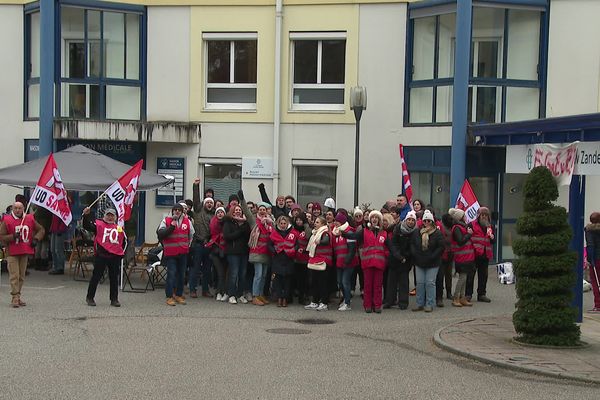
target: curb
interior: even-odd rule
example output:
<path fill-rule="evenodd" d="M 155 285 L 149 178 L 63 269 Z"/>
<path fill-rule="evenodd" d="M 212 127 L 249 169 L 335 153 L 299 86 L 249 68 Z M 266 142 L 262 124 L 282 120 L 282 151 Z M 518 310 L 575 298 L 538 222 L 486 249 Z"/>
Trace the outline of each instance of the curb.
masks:
<path fill-rule="evenodd" d="M 512 370 L 555 378 L 578 381 L 583 383 L 600 384 L 600 379 L 593 379 L 567 373 L 553 372 L 542 370 L 535 368 L 516 365 L 506 362 L 480 356 L 451 345 L 445 342 L 441 337 L 441 332 L 448 328 L 475 320 L 473 319 L 468 319 L 441 328 L 436 331 L 433 338 L 436 345 L 442 349 L 454 354 L 481 362 L 487 364 L 491 364 L 506 369 Z"/>

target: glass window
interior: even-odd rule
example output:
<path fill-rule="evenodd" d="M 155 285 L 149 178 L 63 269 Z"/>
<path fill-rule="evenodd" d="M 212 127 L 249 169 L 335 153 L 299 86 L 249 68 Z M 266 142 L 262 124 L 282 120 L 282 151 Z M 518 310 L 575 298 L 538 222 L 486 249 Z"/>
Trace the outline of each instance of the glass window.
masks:
<path fill-rule="evenodd" d="M 25 14 L 25 29 L 27 29 L 29 41 L 25 45 L 25 60 L 27 67 L 25 77 L 25 82 L 26 86 L 24 95 L 26 100 L 24 114 L 24 118 L 39 118 L 39 105 L 40 97 L 39 88 L 40 66 L 40 16 L 39 12 Z"/>
<path fill-rule="evenodd" d="M 430 203 L 431 198 L 432 184 L 432 172 L 411 172 L 410 174 L 411 182 L 413 190 L 413 200 L 418 199 L 422 200 L 425 206 Z"/>
<path fill-rule="evenodd" d="M 40 109 L 39 102 L 39 84 L 32 84 L 28 86 L 27 100 L 28 98 L 28 118 L 39 118 L 39 113 Z"/>
<path fill-rule="evenodd" d="M 445 14 L 439 16 L 439 39 L 438 73 L 437 78 L 448 78 L 454 76 L 454 61 L 456 33 L 456 18 L 455 14 Z"/>
<path fill-rule="evenodd" d="M 472 53 L 470 58 L 474 61 L 472 67 L 473 67 L 472 76 L 476 77 L 493 78 L 501 78 L 502 52 L 502 46 L 504 34 L 504 22 L 505 10 L 500 8 L 480 7 L 475 7 L 473 11 Z"/>
<path fill-rule="evenodd" d="M 436 17 L 428 17 L 426 18 L 416 19 L 414 22 L 414 34 L 413 57 L 413 80 L 433 79 L 434 75 L 435 36 L 436 28 Z"/>
<path fill-rule="evenodd" d="M 482 86 L 469 86 L 468 109 L 468 121 L 476 123 L 491 123 L 500 122 L 501 110 L 501 105 L 502 91 L 500 87 Z"/>
<path fill-rule="evenodd" d="M 206 40 L 207 58 L 207 82 L 206 86 L 207 108 L 241 108 L 256 109 L 257 55 L 257 40 Z"/>
<path fill-rule="evenodd" d="M 235 194 L 241 189 L 241 177 L 242 171 L 241 164 L 204 164 L 204 190 L 211 188 L 214 190 L 215 195 L 215 199 L 222 200 L 226 205 L 230 195 Z"/>
<path fill-rule="evenodd" d="M 447 212 L 450 201 L 450 174 L 445 174 L 433 173 L 433 185 L 430 204 L 433 206 L 437 217 L 441 218 L 441 216 Z M 427 203 L 426 199 L 422 200 Z"/>
<path fill-rule="evenodd" d="M 40 76 L 40 14 L 41 13 L 38 12 L 30 14 L 30 40 L 31 40 L 29 53 L 30 57 L 29 59 L 30 63 L 30 77 L 34 78 Z"/>
<path fill-rule="evenodd" d="M 140 109 L 139 105 L 140 101 L 141 91 L 139 87 L 131 86 L 120 86 L 106 85 L 106 115 L 108 119 L 135 120 L 140 120 Z"/>
<path fill-rule="evenodd" d="M 292 41 L 293 63 L 293 74 L 292 103 L 294 108 L 303 109 L 314 109 L 317 104 L 329 109 L 342 109 L 344 102 L 345 64 L 345 55 L 346 39 L 314 40 L 296 39 Z"/>
<path fill-rule="evenodd" d="M 523 187 L 525 179 L 528 176 L 525 174 L 505 174 L 504 177 L 503 194 L 502 192 L 503 200 L 503 206 L 502 213 L 503 219 L 516 219 L 521 215 L 523 208 Z"/>
<path fill-rule="evenodd" d="M 539 118 L 539 88 L 534 88 L 508 87 L 506 97 L 506 122 L 536 119 Z"/>
<path fill-rule="evenodd" d="M 508 10 L 508 17 L 509 22 L 508 45 L 507 78 L 512 79 L 538 80 L 539 49 L 540 41 L 540 26 L 541 20 L 539 11 L 519 10 Z"/>
<path fill-rule="evenodd" d="M 104 35 L 103 39 L 106 47 L 106 76 L 110 78 L 118 78 L 125 79 L 125 14 L 121 13 L 104 12 Z"/>
<path fill-rule="evenodd" d="M 414 123 L 432 123 L 432 113 L 433 91 L 431 87 L 426 87 L 424 88 L 414 88 L 410 90 L 410 121 Z"/>
<path fill-rule="evenodd" d="M 437 87 L 436 108 L 436 122 L 441 123 L 447 123 L 452 121 L 453 92 L 453 86 L 441 86 Z"/>
<path fill-rule="evenodd" d="M 296 197 L 298 204 L 306 204 L 309 202 L 317 201 L 322 203 L 326 198 L 331 197 L 336 198 L 336 185 L 337 167 L 333 166 L 296 166 L 297 193 Z"/>

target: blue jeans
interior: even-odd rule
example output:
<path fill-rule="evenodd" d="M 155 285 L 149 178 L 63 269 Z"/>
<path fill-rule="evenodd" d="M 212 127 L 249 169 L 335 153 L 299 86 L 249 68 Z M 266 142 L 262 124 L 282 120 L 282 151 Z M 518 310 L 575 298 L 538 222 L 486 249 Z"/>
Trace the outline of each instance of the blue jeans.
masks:
<path fill-rule="evenodd" d="M 167 279 L 165 289 L 166 297 L 172 297 L 174 289 L 176 296 L 183 296 L 184 276 L 187 264 L 187 254 L 181 254 L 181 255 L 166 257 L 164 258 L 167 271 Z"/>
<path fill-rule="evenodd" d="M 423 268 L 415 266 L 417 283 L 416 284 L 416 304 L 420 307 L 427 306 L 432 308 L 435 306 L 436 294 L 436 278 L 439 267 Z"/>
<path fill-rule="evenodd" d="M 50 241 L 50 249 L 52 257 L 53 267 L 53 271 L 64 271 L 65 261 L 65 254 L 64 243 L 67 236 L 67 231 L 62 233 L 55 233 L 51 234 Z"/>
<path fill-rule="evenodd" d="M 254 263 L 254 276 L 252 286 L 252 296 L 259 296 L 263 295 L 265 281 L 268 268 L 268 265 L 263 263 Z"/>
<path fill-rule="evenodd" d="M 198 285 L 198 271 L 201 275 L 202 292 L 209 292 L 209 285 L 211 278 L 211 269 L 212 263 L 209 257 L 210 250 L 200 243 L 195 243 L 192 248 L 192 265 L 189 272 L 189 286 L 190 292 L 195 292 Z"/>
<path fill-rule="evenodd" d="M 338 287 L 342 289 L 344 298 L 344 303 L 350 306 L 351 298 L 351 286 L 352 276 L 354 272 L 354 268 L 337 268 L 337 281 Z"/>
<path fill-rule="evenodd" d="M 241 297 L 243 293 L 245 278 L 246 280 L 246 273 L 248 258 L 248 254 L 244 255 L 227 255 L 228 269 L 228 295 L 230 296 Z"/>

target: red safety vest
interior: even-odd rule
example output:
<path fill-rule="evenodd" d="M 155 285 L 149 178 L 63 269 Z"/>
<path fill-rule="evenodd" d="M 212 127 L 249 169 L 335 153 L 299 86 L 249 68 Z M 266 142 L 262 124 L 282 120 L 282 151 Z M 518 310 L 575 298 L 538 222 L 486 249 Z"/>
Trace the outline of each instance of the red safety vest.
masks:
<path fill-rule="evenodd" d="M 454 256 L 454 261 L 458 264 L 466 264 L 474 262 L 475 256 L 474 247 L 472 241 L 468 240 L 464 245 L 460 246 L 458 244 L 455 240 L 453 234 L 452 236 L 451 249 Z M 453 233 L 455 229 L 459 229 L 463 235 L 467 235 L 467 228 L 460 224 L 455 224 L 452 229 Z"/>
<path fill-rule="evenodd" d="M 260 232 L 256 246 L 255 248 L 250 248 L 249 252 L 252 254 L 269 254 L 268 245 L 268 241 L 272 231 L 275 230 L 270 226 L 266 226 L 261 222 L 257 219 L 256 223 Z"/>
<path fill-rule="evenodd" d="M 487 232 L 483 228 L 477 221 L 473 221 L 472 225 L 473 233 L 471 238 L 475 251 L 475 255 L 479 257 L 484 256 L 489 260 L 492 259 L 493 255 L 492 247 L 490 239 L 487 234 Z"/>
<path fill-rule="evenodd" d="M 308 244 L 308 239 L 304 231 L 300 232 L 295 229 L 291 230 L 296 233 L 297 241 L 297 250 L 295 260 L 296 263 L 304 264 L 308 263 L 309 257 L 308 253 L 306 249 Z"/>
<path fill-rule="evenodd" d="M 208 243 L 207 241 L 206 247 L 211 247 L 215 244 L 219 249 L 224 250 L 225 248 L 225 241 L 222 232 L 223 220 L 219 220 L 216 216 L 213 216 L 210 221 L 209 225 L 211 238 Z"/>
<path fill-rule="evenodd" d="M 343 265 L 349 250 L 348 247 L 348 240 L 341 235 L 334 237 L 334 244 L 333 248 L 335 256 L 335 261 L 336 267 L 340 268 L 347 267 L 356 267 L 359 263 L 357 252 L 356 251 L 349 265 Z M 344 232 L 355 232 L 355 228 L 349 227 Z"/>
<path fill-rule="evenodd" d="M 190 222 L 187 216 L 183 216 L 183 220 L 180 225 L 177 225 L 172 233 L 162 241 L 164 250 L 164 256 L 168 257 L 171 256 L 175 256 L 189 253 L 189 242 Z M 173 220 L 171 217 L 166 217 L 165 222 L 168 228 Z"/>
<path fill-rule="evenodd" d="M 361 266 L 363 269 L 370 268 L 385 269 L 387 259 L 386 256 L 386 247 L 387 232 L 381 228 L 376 236 L 370 229 L 366 228 L 363 231 L 363 243 L 361 249 Z"/>
<path fill-rule="evenodd" d="M 314 257 L 309 258 L 309 262 L 314 263 L 325 262 L 327 266 L 333 265 L 333 249 L 331 236 L 329 231 L 327 231 L 322 234 L 325 235 L 329 235 L 330 240 L 328 245 L 324 245 L 318 244 L 316 248 Z"/>
<path fill-rule="evenodd" d="M 283 250 L 288 257 L 293 259 L 296 255 L 296 249 L 295 249 L 297 238 L 297 232 L 293 229 L 283 238 L 277 229 L 273 229 L 270 235 L 270 239 L 273 244 L 275 249 L 275 253 L 281 253 Z"/>
<path fill-rule="evenodd" d="M 104 220 L 98 219 L 95 221 L 96 229 L 94 244 L 96 250 L 99 245 L 109 253 L 119 256 L 125 255 L 123 246 L 125 238 L 124 231 L 116 223 L 110 224 L 106 223 Z"/>
<path fill-rule="evenodd" d="M 33 215 L 29 214 L 26 215 L 22 227 L 21 224 L 24 218 L 15 219 L 12 214 L 9 214 L 4 217 L 4 222 L 7 228 L 7 234 L 14 234 L 18 228 L 20 230 L 20 234 L 18 242 L 12 241 L 8 243 L 8 255 L 12 256 L 27 255 L 33 255 L 35 251 L 31 244 L 35 230 L 35 221 Z"/>

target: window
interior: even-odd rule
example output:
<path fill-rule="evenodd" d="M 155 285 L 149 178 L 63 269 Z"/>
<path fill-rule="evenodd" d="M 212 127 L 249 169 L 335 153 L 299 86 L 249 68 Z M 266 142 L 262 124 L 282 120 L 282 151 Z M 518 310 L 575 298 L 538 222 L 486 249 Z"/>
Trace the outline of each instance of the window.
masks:
<path fill-rule="evenodd" d="M 520 7 L 516 4 L 512 10 L 490 6 L 473 8 L 473 16 L 469 89 L 468 119 L 469 123 L 495 123 L 540 118 L 543 113 L 543 81 L 546 59 L 541 30 L 547 22 L 547 13 L 544 8 Z M 407 71 L 405 124 L 450 124 L 452 119 L 453 83 L 456 41 L 455 14 L 451 8 L 443 8 L 440 15 L 433 15 L 436 11 L 432 9 L 429 14 L 423 9 L 411 10 L 409 25 L 409 41 L 412 51 L 407 52 L 407 65 L 411 66 Z"/>
<path fill-rule="evenodd" d="M 204 33 L 203 38 L 205 42 L 206 78 L 206 109 L 247 109 L 256 110 L 257 72 L 257 33 L 237 34 Z"/>
<path fill-rule="evenodd" d="M 24 115 L 26 119 L 32 119 L 39 118 L 39 107 L 40 93 L 39 94 L 40 83 L 40 13 L 38 11 L 25 14 L 25 27 L 26 31 L 25 52 L 26 67 L 25 74 L 25 90 Z"/>
<path fill-rule="evenodd" d="M 214 190 L 214 198 L 222 201 L 227 204 L 229 196 L 238 192 L 241 188 L 241 181 L 242 169 L 241 164 L 212 164 L 206 163 L 204 166 L 204 190 L 211 188 Z"/>
<path fill-rule="evenodd" d="M 413 200 L 418 199 L 424 203 L 423 206 L 432 205 L 435 212 L 438 218 L 447 211 L 450 197 L 450 178 L 449 174 L 443 173 L 436 173 L 415 171 L 410 174 L 411 181 L 413 189 Z"/>
<path fill-rule="evenodd" d="M 290 33 L 292 62 L 293 69 L 292 74 L 293 78 L 291 103 L 294 110 L 344 110 L 346 37 L 344 32 L 316 33 Z"/>
<path fill-rule="evenodd" d="M 141 42 L 142 14 L 127 12 L 118 12 L 62 6 L 60 10 L 61 52 L 60 90 L 57 94 L 61 117 L 68 118 L 102 120 L 106 119 L 127 120 L 141 120 L 143 115 L 142 104 L 143 88 L 141 76 Z"/>
<path fill-rule="evenodd" d="M 298 203 L 304 207 L 307 203 L 316 201 L 323 203 L 325 199 L 329 197 L 336 198 L 336 186 L 337 166 L 325 165 L 296 165 L 295 169 L 296 183 L 296 198 Z"/>

